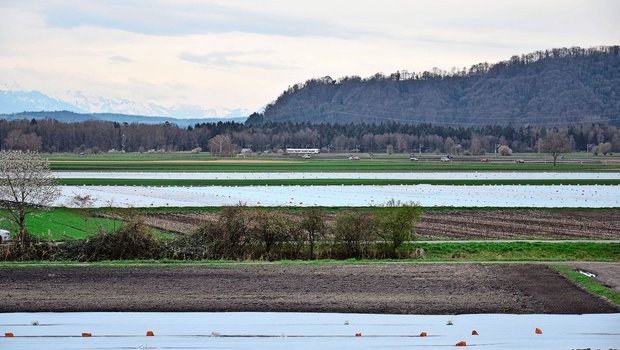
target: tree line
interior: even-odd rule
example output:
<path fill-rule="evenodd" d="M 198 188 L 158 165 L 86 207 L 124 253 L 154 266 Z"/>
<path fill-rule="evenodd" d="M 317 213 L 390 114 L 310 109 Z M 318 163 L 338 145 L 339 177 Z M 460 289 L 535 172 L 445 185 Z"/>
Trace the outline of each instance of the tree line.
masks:
<path fill-rule="evenodd" d="M 202 124 L 181 128 L 169 123 L 153 125 L 149 124 L 133 124 L 99 121 L 89 121 L 77 123 L 64 123 L 49 119 L 33 120 L 0 121 L 0 148 L 4 150 L 33 150 L 47 153 L 60 152 L 92 153 L 121 151 L 132 152 L 194 151 L 208 150 L 218 156 L 231 156 L 245 149 L 254 152 L 276 152 L 290 148 L 319 148 L 323 152 L 389 152 L 400 153 L 427 152 L 460 155 L 466 154 L 479 155 L 494 153 L 499 146 L 505 146 L 512 152 L 539 152 L 542 139 L 550 132 L 557 132 L 568 141 L 569 150 L 584 151 L 606 154 L 620 151 L 620 129 L 611 125 L 595 124 L 547 128 L 534 126 L 520 127 L 493 125 L 474 127 L 462 127 L 442 126 L 425 123 L 416 125 L 391 122 L 378 124 L 354 123 L 348 124 L 312 123 L 304 122 L 268 123 L 256 125 L 230 122 L 224 123 Z"/>

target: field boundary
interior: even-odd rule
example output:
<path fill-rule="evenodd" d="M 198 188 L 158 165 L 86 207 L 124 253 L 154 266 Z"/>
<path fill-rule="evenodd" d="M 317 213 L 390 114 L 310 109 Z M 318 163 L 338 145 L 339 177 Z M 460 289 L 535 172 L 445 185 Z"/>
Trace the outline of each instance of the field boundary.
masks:
<path fill-rule="evenodd" d="M 217 267 L 240 266 L 315 266 L 319 265 L 334 266 L 367 265 L 428 264 L 453 264 L 457 265 L 476 264 L 539 264 L 553 266 L 587 262 L 583 260 L 511 259 L 498 260 L 494 259 L 477 259 L 461 260 L 439 259 L 348 259 L 340 260 L 332 259 L 310 260 L 280 260 L 276 261 L 256 260 L 247 261 L 229 260 L 122 260 L 89 262 L 67 261 L 0 261 L 0 269 L 7 268 L 30 268 L 53 267 L 108 267 L 131 268 L 142 267 L 146 268 L 159 267 Z M 590 263 L 606 263 L 610 261 L 586 261 Z"/>
<path fill-rule="evenodd" d="M 575 284 L 590 293 L 603 298 L 619 307 L 620 307 L 620 294 L 614 291 L 593 279 L 592 278 L 582 274 L 569 266 L 561 264 L 563 265 L 550 265 L 550 267 Z"/>

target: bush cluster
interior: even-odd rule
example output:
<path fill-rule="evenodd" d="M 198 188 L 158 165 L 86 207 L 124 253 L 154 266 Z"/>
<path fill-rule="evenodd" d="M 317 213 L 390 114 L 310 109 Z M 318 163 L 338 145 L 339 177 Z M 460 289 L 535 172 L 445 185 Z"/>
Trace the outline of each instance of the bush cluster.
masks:
<path fill-rule="evenodd" d="M 85 239 L 60 242 L 49 241 L 30 236 L 24 245 L 5 244 L 0 247 L 0 260 L 65 260 L 88 261 L 147 259 L 200 260 L 269 260 L 331 258 L 335 259 L 356 258 L 394 258 L 409 254 L 402 247 L 403 243 L 414 239 L 415 225 L 420 215 L 420 207 L 413 205 L 399 205 L 368 211 L 347 210 L 339 212 L 329 223 L 320 211 L 313 209 L 303 211 L 300 215 L 290 215 L 278 210 L 260 209 L 250 209 L 242 206 L 226 207 L 221 210 L 217 219 L 209 222 L 192 232 L 169 239 L 157 238 L 141 218 L 137 216 L 129 219 L 116 231 L 104 231 Z"/>

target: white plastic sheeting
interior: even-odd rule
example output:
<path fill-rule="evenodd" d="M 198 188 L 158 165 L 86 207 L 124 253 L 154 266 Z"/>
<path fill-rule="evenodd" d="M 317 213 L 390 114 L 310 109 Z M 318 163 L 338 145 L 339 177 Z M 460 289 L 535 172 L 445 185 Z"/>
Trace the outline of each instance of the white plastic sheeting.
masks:
<path fill-rule="evenodd" d="M 591 208 L 610 207 L 620 207 L 620 186 L 574 185 L 540 186 L 519 185 L 483 186 L 403 185 L 390 186 L 249 186 L 229 187 L 223 186 L 189 187 L 93 186 L 62 186 L 62 195 L 54 204 L 58 206 L 70 206 L 70 198 L 76 194 L 90 194 L 95 200 L 94 207 L 161 207 L 214 206 L 235 205 L 241 203 L 251 206 L 348 206 L 353 207 L 382 205 L 391 200 L 406 202 L 416 202 L 423 206 L 498 207 L 587 207 Z"/>
<path fill-rule="evenodd" d="M 14 338 L 0 338 L 0 349 L 24 350 L 41 349 L 51 350 L 88 349 L 256 349 L 283 350 L 330 349 L 353 350 L 403 348 L 454 349 L 457 342 L 464 341 L 470 346 L 489 350 L 502 349 L 608 349 L 620 347 L 620 314 L 556 315 L 518 315 L 490 314 L 450 316 L 283 313 L 14 313 L 0 315 L 0 333 L 13 332 Z M 147 330 L 152 330 L 156 336 L 145 337 Z M 81 337 L 81 332 L 90 332 L 93 337 Z M 428 336 L 419 338 L 420 332 L 427 332 Z M 535 334 L 535 328 L 540 328 L 543 334 Z M 470 335 L 474 329 L 479 336 Z M 37 321 L 39 325 L 33 326 L 32 321 Z M 454 325 L 446 325 L 449 319 Z M 362 333 L 359 338 L 354 333 Z"/>

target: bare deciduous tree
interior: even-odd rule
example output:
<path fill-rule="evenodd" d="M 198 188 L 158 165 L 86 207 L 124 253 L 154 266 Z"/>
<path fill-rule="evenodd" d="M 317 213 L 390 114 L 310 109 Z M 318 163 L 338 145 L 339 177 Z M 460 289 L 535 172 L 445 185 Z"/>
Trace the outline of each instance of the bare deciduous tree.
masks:
<path fill-rule="evenodd" d="M 502 145 L 498 147 L 497 152 L 502 156 L 508 156 L 512 155 L 512 149 L 506 145 Z"/>
<path fill-rule="evenodd" d="M 88 194 L 82 195 L 78 193 L 74 193 L 73 197 L 70 200 L 70 205 L 75 208 L 79 209 L 79 214 L 84 221 L 84 232 L 88 231 L 87 230 L 87 223 L 90 213 L 89 214 L 90 209 L 96 201 L 95 198 Z"/>
<path fill-rule="evenodd" d="M 549 132 L 545 137 L 538 141 L 542 143 L 540 143 L 540 150 L 543 152 L 548 153 L 552 156 L 554 165 L 555 167 L 558 156 L 571 150 L 570 144 L 567 135 L 563 134 L 559 132 Z"/>
<path fill-rule="evenodd" d="M 8 210 L 8 219 L 18 225 L 19 229 L 17 240 L 20 244 L 24 244 L 26 233 L 25 224 L 27 215 L 35 210 L 45 209 L 49 207 L 60 194 L 60 190 L 54 177 L 50 170 L 48 161 L 40 158 L 36 152 L 8 151 L 0 151 L 0 208 Z"/>
<path fill-rule="evenodd" d="M 219 156 L 232 156 L 235 152 L 236 146 L 232 142 L 231 138 L 226 135 L 217 135 L 209 140 L 208 144 L 209 150 L 212 155 Z"/>
<path fill-rule="evenodd" d="M 42 138 L 35 133 L 24 134 L 21 130 L 13 130 L 5 137 L 4 142 L 5 147 L 11 150 L 24 150 L 36 151 L 40 149 L 42 144 Z"/>

